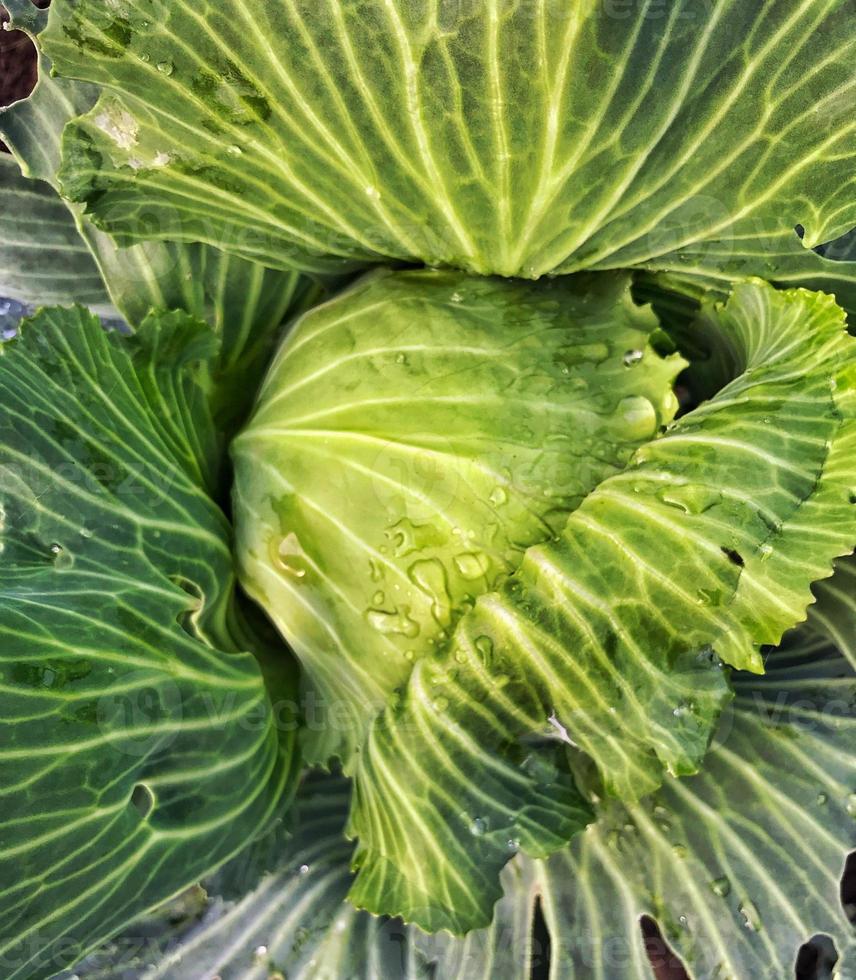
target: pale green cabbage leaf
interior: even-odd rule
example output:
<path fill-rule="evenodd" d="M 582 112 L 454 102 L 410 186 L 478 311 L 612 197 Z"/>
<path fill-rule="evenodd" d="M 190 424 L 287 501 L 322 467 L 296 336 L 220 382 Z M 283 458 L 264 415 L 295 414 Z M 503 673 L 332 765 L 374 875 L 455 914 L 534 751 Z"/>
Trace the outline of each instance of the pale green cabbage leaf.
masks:
<path fill-rule="evenodd" d="M 602 479 L 621 470 L 636 449 L 672 420 L 676 406 L 671 383 L 685 363 L 677 356 L 661 359 L 647 343 L 657 319 L 631 301 L 627 274 L 558 281 L 544 286 L 473 278 L 459 272 L 372 273 L 333 301 L 311 311 L 294 325 L 271 367 L 251 421 L 233 445 L 238 562 L 244 587 L 267 611 L 298 654 L 307 675 L 305 747 L 308 759 L 324 764 L 334 754 L 349 764 L 367 724 L 409 675 L 415 661 L 443 645 L 461 614 L 483 593 L 496 589 L 519 565 L 528 546 L 557 536 L 569 514 Z"/>
<path fill-rule="evenodd" d="M 831 560 L 853 550 L 852 491 L 855 481 L 854 342 L 845 332 L 843 313 L 828 296 L 749 283 L 737 287 L 727 305 L 707 310 L 708 328 L 718 330 L 731 354 L 733 378 L 717 395 L 674 423 L 664 436 L 641 447 L 625 470 L 604 480 L 572 514 L 558 540 L 529 548 L 518 571 L 496 592 L 483 595 L 461 620 L 442 653 L 417 662 L 404 694 L 377 719 L 360 760 L 350 832 L 359 838 L 352 901 L 370 911 L 400 914 L 426 928 L 461 932 L 486 924 L 499 893 L 497 874 L 517 845 L 532 856 L 546 856 L 578 828 L 582 810 L 556 760 L 557 749 L 566 749 L 580 787 L 630 801 L 653 791 L 664 774 L 692 774 L 702 761 L 714 719 L 728 693 L 719 662 L 761 672 L 760 646 L 777 644 L 785 631 L 805 618 L 813 582 L 831 575 Z"/>

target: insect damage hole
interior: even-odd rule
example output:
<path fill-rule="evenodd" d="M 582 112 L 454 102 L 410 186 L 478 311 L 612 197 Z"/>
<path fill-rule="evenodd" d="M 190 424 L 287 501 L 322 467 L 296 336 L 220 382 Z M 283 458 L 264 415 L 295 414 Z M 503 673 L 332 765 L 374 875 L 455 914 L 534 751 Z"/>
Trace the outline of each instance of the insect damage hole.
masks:
<path fill-rule="evenodd" d="M 550 977 L 551 954 L 551 940 L 549 928 L 543 911 L 541 898 L 537 897 L 533 912 L 531 928 L 531 975 L 530 980 L 546 980 Z"/>
<path fill-rule="evenodd" d="M 848 919 L 852 924 L 856 925 L 856 851 L 849 853 L 845 863 L 840 885 L 840 897 L 843 909 Z"/>
<path fill-rule="evenodd" d="M 130 799 L 130 804 L 138 813 L 142 819 L 146 819 L 151 813 L 154 807 L 155 799 L 153 792 L 148 786 L 142 783 L 138 783 L 133 788 Z"/>
<path fill-rule="evenodd" d="M 201 587 L 196 583 L 181 576 L 171 576 L 170 580 L 184 592 L 189 597 L 188 606 L 177 615 L 177 622 L 186 633 L 195 639 L 199 639 L 198 621 L 203 611 L 205 603 L 205 596 Z"/>
<path fill-rule="evenodd" d="M 835 944 L 829 936 L 822 934 L 817 934 L 801 946 L 798 952 L 795 967 L 795 980 L 831 980 L 834 968 L 839 958 Z"/>
<path fill-rule="evenodd" d="M 721 549 L 722 553 L 735 565 L 742 568 L 746 564 L 741 554 L 734 549 L 722 545 Z"/>
<path fill-rule="evenodd" d="M 654 919 L 647 915 L 642 915 L 639 920 L 641 934 L 644 948 L 657 980 L 691 980 L 682 961 L 666 942 L 658 924 Z"/>

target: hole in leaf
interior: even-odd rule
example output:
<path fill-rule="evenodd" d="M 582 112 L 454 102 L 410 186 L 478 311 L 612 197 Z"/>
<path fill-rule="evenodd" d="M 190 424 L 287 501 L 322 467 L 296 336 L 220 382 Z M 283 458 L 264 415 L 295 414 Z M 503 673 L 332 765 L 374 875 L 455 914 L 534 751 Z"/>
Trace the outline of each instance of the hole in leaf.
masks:
<path fill-rule="evenodd" d="M 177 617 L 177 622 L 186 633 L 194 638 L 198 639 L 197 621 L 204 607 L 204 593 L 198 584 L 181 576 L 172 576 L 170 580 L 191 598 L 187 606 Z"/>
<path fill-rule="evenodd" d="M 38 74 L 37 53 L 32 41 L 24 32 L 15 30 L 9 31 L 0 28 L 0 105 L 8 105 L 29 96 L 35 86 Z M 10 19 L 4 11 L 0 16 L 0 22 L 5 23 Z"/>
<path fill-rule="evenodd" d="M 536 901 L 532 921 L 531 945 L 532 955 L 532 965 L 531 980 L 548 980 L 550 973 L 551 951 L 551 941 L 549 929 L 544 915 L 540 896 Z"/>
<path fill-rule="evenodd" d="M 852 229 L 839 237 L 816 247 L 813 251 L 831 261 L 851 261 L 856 251 L 856 229 Z"/>
<path fill-rule="evenodd" d="M 840 897 L 845 914 L 850 922 L 856 925 L 856 850 L 846 858 L 840 886 Z"/>
<path fill-rule="evenodd" d="M 834 967 L 838 960 L 838 953 L 834 943 L 829 936 L 822 934 L 817 934 L 799 948 L 794 972 L 796 980 L 832 980 Z"/>
<path fill-rule="evenodd" d="M 143 783 L 139 783 L 134 786 L 130 799 L 130 803 L 137 811 L 142 819 L 147 818 L 153 810 L 155 801 L 153 791 Z"/>
<path fill-rule="evenodd" d="M 741 554 L 734 549 L 729 548 L 722 545 L 721 549 L 723 553 L 731 562 L 739 567 L 743 567 L 745 563 Z"/>
<path fill-rule="evenodd" d="M 657 980 L 690 980 L 689 976 L 684 965 L 665 940 L 659 926 L 655 920 L 649 916 L 643 915 L 639 919 L 644 948 Z"/>

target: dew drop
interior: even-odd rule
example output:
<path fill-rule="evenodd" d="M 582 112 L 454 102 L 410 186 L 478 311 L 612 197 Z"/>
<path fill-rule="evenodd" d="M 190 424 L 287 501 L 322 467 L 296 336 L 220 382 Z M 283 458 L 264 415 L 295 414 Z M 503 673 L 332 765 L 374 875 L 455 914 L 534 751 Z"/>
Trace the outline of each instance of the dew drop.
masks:
<path fill-rule="evenodd" d="M 489 496 L 490 503 L 495 507 L 501 506 L 508 501 L 508 494 L 504 488 L 500 486 L 496 486 Z"/>
<path fill-rule="evenodd" d="M 370 199 L 375 201 L 379 201 L 381 197 L 380 191 L 372 185 L 369 185 L 364 188 L 364 192 Z"/>
<path fill-rule="evenodd" d="M 760 932 L 762 928 L 762 921 L 757 908 L 753 902 L 746 900 L 741 903 L 738 909 L 745 927 L 751 931 L 756 932 Z"/>
<path fill-rule="evenodd" d="M 848 795 L 845 801 L 845 809 L 849 816 L 856 818 L 856 792 L 855 792 Z"/>
<path fill-rule="evenodd" d="M 641 362 L 644 356 L 644 351 L 637 349 L 632 349 L 625 352 L 622 359 L 625 366 L 631 367 Z"/>
<path fill-rule="evenodd" d="M 292 532 L 278 541 L 271 541 L 271 555 L 275 565 L 283 572 L 292 577 L 299 579 L 305 578 L 307 571 L 307 557 L 296 534 Z"/>
<path fill-rule="evenodd" d="M 488 831 L 488 822 L 486 818 L 477 817 L 470 822 L 469 827 L 470 833 L 474 836 L 481 837 Z"/>
<path fill-rule="evenodd" d="M 417 637 L 420 631 L 419 624 L 409 616 L 409 606 L 403 605 L 391 611 L 383 609 L 369 609 L 366 613 L 367 622 L 377 631 L 385 635 L 402 635 L 411 639 Z"/>
<path fill-rule="evenodd" d="M 433 701 L 433 706 L 436 711 L 441 713 L 446 711 L 449 706 L 449 702 L 447 698 L 441 696 L 437 698 Z"/>
<path fill-rule="evenodd" d="M 433 618 L 442 627 L 451 624 L 451 615 L 452 601 L 449 593 L 446 570 L 439 560 L 434 558 L 422 560 L 413 563 L 408 570 L 408 575 L 410 579 L 421 591 L 432 599 L 431 610 Z"/>
<path fill-rule="evenodd" d="M 168 77 L 172 75 L 174 71 L 174 64 L 170 61 L 162 61 L 157 64 L 157 70 Z"/>
<path fill-rule="evenodd" d="M 722 602 L 722 591 L 718 589 L 698 589 L 696 602 L 700 605 L 719 606 Z"/>
<path fill-rule="evenodd" d="M 464 579 L 471 581 L 484 577 L 487 573 L 489 569 L 489 560 L 485 555 L 476 553 L 464 553 L 454 557 L 454 563 L 457 570 Z"/>
<path fill-rule="evenodd" d="M 376 606 L 381 606 L 385 601 L 385 594 L 381 591 L 376 591 L 372 598 L 372 604 Z"/>
<path fill-rule="evenodd" d="M 703 513 L 722 501 L 722 495 L 718 490 L 704 486 L 690 484 L 663 489 L 657 493 L 658 498 L 668 505 L 675 507 L 688 514 L 695 515 Z"/>
<path fill-rule="evenodd" d="M 635 441 L 649 438 L 657 432 L 658 418 L 655 408 L 647 398 L 637 395 L 623 397 L 618 406 L 618 412 L 624 425 L 624 437 L 629 441 Z"/>
<path fill-rule="evenodd" d="M 817 805 L 821 806 L 825 806 L 828 802 L 828 794 L 822 792 L 817 795 L 816 800 Z"/>
<path fill-rule="evenodd" d="M 61 545 L 54 543 L 50 549 L 53 559 L 53 565 L 58 570 L 64 570 L 72 567 L 74 563 L 73 556 L 65 549 Z"/>
<path fill-rule="evenodd" d="M 725 898 L 730 894 L 731 888 L 730 880 L 727 877 L 723 876 L 713 880 L 710 884 L 711 889 L 718 897 Z"/>
<path fill-rule="evenodd" d="M 234 157 L 239 157 L 244 153 L 241 147 L 233 144 L 228 147 L 227 152 L 230 155 Z"/>
<path fill-rule="evenodd" d="M 492 640 L 487 635 L 481 635 L 475 639 L 474 646 L 484 666 L 490 668 L 493 658 L 494 647 Z"/>
<path fill-rule="evenodd" d="M 455 304 L 460 304 L 464 298 L 460 292 L 456 291 L 451 294 L 450 301 Z"/>
<path fill-rule="evenodd" d="M 307 864 L 302 864 L 298 869 L 300 875 L 304 875 L 309 874 L 310 868 Z"/>
<path fill-rule="evenodd" d="M 692 713 L 694 706 L 692 702 L 682 701 L 673 709 L 673 716 L 679 718 L 684 717 Z"/>

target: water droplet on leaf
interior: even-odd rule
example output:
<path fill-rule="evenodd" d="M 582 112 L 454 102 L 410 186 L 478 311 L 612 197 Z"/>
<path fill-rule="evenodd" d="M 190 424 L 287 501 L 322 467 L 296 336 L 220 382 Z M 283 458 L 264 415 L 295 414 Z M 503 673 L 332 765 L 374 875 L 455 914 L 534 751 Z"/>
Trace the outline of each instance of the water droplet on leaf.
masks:
<path fill-rule="evenodd" d="M 624 426 L 622 434 L 627 441 L 636 441 L 650 438 L 656 433 L 658 425 L 658 418 L 655 408 L 647 398 L 637 395 L 624 397 L 618 405 L 618 413 Z"/>
<path fill-rule="evenodd" d="M 419 624 L 409 616 L 409 606 L 403 605 L 391 611 L 383 609 L 369 609 L 366 613 L 367 620 L 372 627 L 380 633 L 387 635 L 402 635 L 409 638 L 415 638 L 420 632 Z"/>
<path fill-rule="evenodd" d="M 475 580 L 485 576 L 489 569 L 489 559 L 484 554 L 478 553 L 465 553 L 454 557 L 454 563 L 456 568 L 462 577 L 469 581 Z"/>
<path fill-rule="evenodd" d="M 307 575 L 307 557 L 296 534 L 292 532 L 280 540 L 271 542 L 271 553 L 275 566 L 290 576 L 301 580 Z"/>
<path fill-rule="evenodd" d="M 473 836 L 482 836 L 488 831 L 488 819 L 479 817 L 472 820 L 469 826 L 470 832 Z"/>
<path fill-rule="evenodd" d="M 657 496 L 666 504 L 680 509 L 687 514 L 695 515 L 703 513 L 720 502 L 722 498 L 721 493 L 716 489 L 698 485 L 684 485 L 666 488 L 658 492 Z"/>
<path fill-rule="evenodd" d="M 746 900 L 740 904 L 738 910 L 743 921 L 744 926 L 751 931 L 756 932 L 760 932 L 762 928 L 762 921 L 757 908 L 753 902 Z"/>
<path fill-rule="evenodd" d="M 449 592 L 446 571 L 442 563 L 437 559 L 428 559 L 414 562 L 407 571 L 410 579 L 421 591 L 432 599 L 431 611 L 434 618 L 440 626 L 448 626 L 451 622 L 451 614 L 452 602 Z"/>
<path fill-rule="evenodd" d="M 731 885 L 730 881 L 727 877 L 723 876 L 713 880 L 710 884 L 711 890 L 719 897 L 723 898 L 728 896 L 731 890 Z"/>
<path fill-rule="evenodd" d="M 508 498 L 508 495 L 505 489 L 500 486 L 496 486 L 489 496 L 489 501 L 495 508 L 507 502 Z"/>

